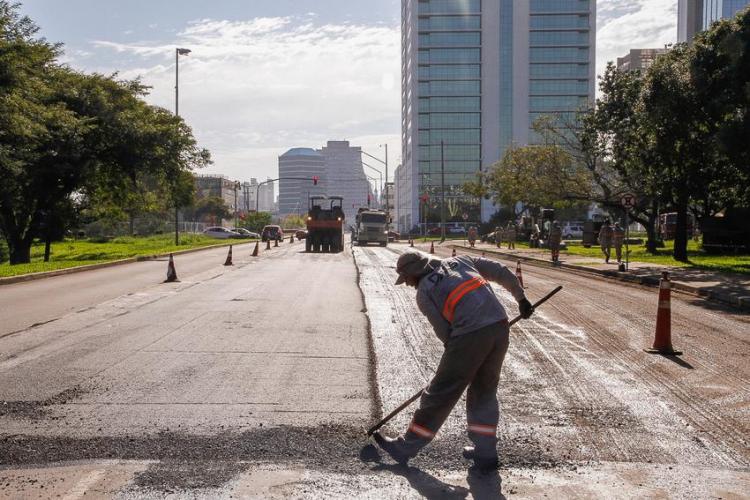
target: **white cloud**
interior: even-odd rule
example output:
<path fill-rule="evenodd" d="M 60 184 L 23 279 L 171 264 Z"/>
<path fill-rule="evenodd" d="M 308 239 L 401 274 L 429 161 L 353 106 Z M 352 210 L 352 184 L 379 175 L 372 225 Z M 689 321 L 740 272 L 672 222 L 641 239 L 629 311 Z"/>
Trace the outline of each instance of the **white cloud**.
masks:
<path fill-rule="evenodd" d="M 653 48 L 662 48 L 667 44 L 675 42 L 677 33 L 677 0 L 600 0 L 597 5 L 598 12 L 597 27 L 597 74 L 601 74 L 604 70 L 608 61 L 616 62 L 617 57 L 621 57 L 627 54 L 630 49 Z"/>
<path fill-rule="evenodd" d="M 328 140 L 348 139 L 378 155 L 377 144 L 388 141 L 392 165 L 400 153 L 400 89 L 397 85 L 400 68 L 399 27 L 367 26 L 351 24 L 320 24 L 309 18 L 274 17 L 235 22 L 205 19 L 193 22 L 169 43 L 143 43 L 124 44 L 107 41 L 93 42 L 99 48 L 113 51 L 130 61 L 130 69 L 119 73 L 124 78 L 142 77 L 144 83 L 154 87 L 148 101 L 169 109 L 174 109 L 174 51 L 177 46 L 191 48 L 192 54 L 180 58 L 180 112 L 192 126 L 200 144 L 211 149 L 216 163 L 209 170 L 243 180 L 255 177 L 276 176 L 278 155 L 295 146 L 320 147 Z"/>

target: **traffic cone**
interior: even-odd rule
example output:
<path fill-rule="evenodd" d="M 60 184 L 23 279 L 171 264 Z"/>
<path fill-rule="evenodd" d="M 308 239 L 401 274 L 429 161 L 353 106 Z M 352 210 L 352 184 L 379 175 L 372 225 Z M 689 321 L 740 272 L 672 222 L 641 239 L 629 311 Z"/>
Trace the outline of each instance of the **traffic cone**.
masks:
<path fill-rule="evenodd" d="M 433 254 L 435 253 L 434 244 L 434 240 L 432 243 L 431 241 L 430 253 Z"/>
<path fill-rule="evenodd" d="M 516 272 L 516 276 L 522 288 L 525 288 L 523 280 L 521 264 L 521 263 L 520 259 L 517 264 Z"/>
<path fill-rule="evenodd" d="M 224 266 L 231 266 L 233 265 L 232 258 L 232 245 L 230 245 L 228 253 Z"/>
<path fill-rule="evenodd" d="M 683 352 L 674 350 L 671 341 L 671 283 L 669 279 L 669 273 L 665 271 L 662 274 L 659 290 L 659 301 L 657 315 L 655 335 L 653 347 L 649 349 L 645 349 L 646 352 L 654 354 L 679 355 Z"/>
<path fill-rule="evenodd" d="M 452 257 L 456 257 L 456 250 L 454 247 L 452 250 Z"/>
<path fill-rule="evenodd" d="M 256 241 L 256 244 L 253 252 L 251 256 L 256 257 L 258 257 L 259 253 L 259 242 Z"/>
<path fill-rule="evenodd" d="M 271 243 L 269 238 L 267 241 L 267 245 L 266 250 L 270 250 L 271 248 Z"/>
<path fill-rule="evenodd" d="M 280 240 L 276 239 L 274 241 L 274 247 L 278 247 L 279 245 L 279 241 Z"/>
<path fill-rule="evenodd" d="M 486 254 L 483 250 L 482 255 L 483 259 L 486 255 Z"/>
<path fill-rule="evenodd" d="M 413 238 L 410 238 L 410 247 L 414 247 L 414 242 Z"/>
<path fill-rule="evenodd" d="M 293 233 L 290 237 L 290 244 L 293 244 L 294 242 L 294 235 Z"/>
<path fill-rule="evenodd" d="M 177 276 L 175 267 L 174 263 L 173 254 L 170 253 L 169 258 L 167 274 L 167 278 L 164 283 L 176 282 L 180 282 Z"/>

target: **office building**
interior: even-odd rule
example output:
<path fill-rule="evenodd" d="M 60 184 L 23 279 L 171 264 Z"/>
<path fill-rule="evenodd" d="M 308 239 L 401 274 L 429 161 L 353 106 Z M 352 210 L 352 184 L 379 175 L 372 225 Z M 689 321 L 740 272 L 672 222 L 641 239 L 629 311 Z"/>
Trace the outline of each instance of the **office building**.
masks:
<path fill-rule="evenodd" d="M 735 16 L 738 12 L 750 4 L 750 0 L 678 0 L 678 42 L 687 42 L 692 40 L 696 34 L 709 28 L 712 23 L 718 20 Z"/>
<path fill-rule="evenodd" d="M 617 69 L 621 71 L 645 71 L 650 67 L 658 56 L 667 52 L 667 49 L 631 49 L 628 54 L 623 57 L 617 59 Z"/>
<path fill-rule="evenodd" d="M 309 196 L 314 195 L 325 195 L 325 159 L 320 151 L 310 148 L 293 148 L 279 157 L 279 189 L 278 212 L 279 217 L 283 218 L 289 215 L 303 215 L 307 213 Z M 314 176 L 319 179 L 316 186 L 313 182 Z"/>
<path fill-rule="evenodd" d="M 271 179 L 267 177 L 267 181 L 259 186 L 258 193 L 258 202 L 259 210 L 276 214 L 278 211 L 275 192 L 275 181 L 271 181 Z"/>
<path fill-rule="evenodd" d="M 467 213 L 471 222 L 487 221 L 496 209 L 488 199 L 480 201 L 463 194 L 462 186 L 500 160 L 511 145 L 526 145 L 540 140 L 530 129 L 535 119 L 551 114 L 574 126 L 575 112 L 592 104 L 595 92 L 595 38 L 596 0 L 531 0 L 527 1 L 497 0 L 402 0 L 402 156 L 404 172 L 398 179 L 397 193 L 407 198 L 398 200 L 400 230 L 410 229 L 423 219 L 422 209 L 426 207 L 428 222 L 440 221 L 439 209 L 434 203 L 420 204 L 420 197 L 440 198 L 443 189 L 450 205 L 449 220 L 463 221 L 462 214 Z"/>
<path fill-rule="evenodd" d="M 362 161 L 362 152 L 361 147 L 352 147 L 348 141 L 329 141 L 320 151 L 325 161 L 325 188 L 328 196 L 342 196 L 345 216 L 348 221 L 353 221 L 359 208 L 363 207 L 376 206 L 376 201 L 371 190 L 370 184 L 364 172 Z"/>

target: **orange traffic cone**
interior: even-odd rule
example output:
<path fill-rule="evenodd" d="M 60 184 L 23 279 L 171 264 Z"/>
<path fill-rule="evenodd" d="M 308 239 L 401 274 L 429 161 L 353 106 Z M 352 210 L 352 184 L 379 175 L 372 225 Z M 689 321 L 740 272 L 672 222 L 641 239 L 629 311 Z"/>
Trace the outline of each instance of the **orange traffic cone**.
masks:
<path fill-rule="evenodd" d="M 165 283 L 174 282 L 180 282 L 177 276 L 175 267 L 174 263 L 173 254 L 170 253 L 169 258 L 167 276 Z"/>
<path fill-rule="evenodd" d="M 452 250 L 452 257 L 456 257 L 456 250 L 454 247 Z"/>
<path fill-rule="evenodd" d="M 414 247 L 414 242 L 413 238 L 410 238 L 410 247 Z"/>
<path fill-rule="evenodd" d="M 269 238 L 267 241 L 267 245 L 266 250 L 270 250 L 271 248 L 271 243 Z"/>
<path fill-rule="evenodd" d="M 258 257 L 259 253 L 259 242 L 256 241 L 256 244 L 254 250 L 252 254 L 253 257 Z"/>
<path fill-rule="evenodd" d="M 432 243 L 431 241 L 430 253 L 433 254 L 435 253 L 434 244 L 434 240 Z"/>
<path fill-rule="evenodd" d="M 294 243 L 294 235 L 293 233 L 290 237 L 290 244 Z"/>
<path fill-rule="evenodd" d="M 482 252 L 482 257 L 485 257 L 486 255 L 486 253 L 484 252 Z"/>
<path fill-rule="evenodd" d="M 274 241 L 274 247 L 278 247 L 279 245 L 279 241 L 280 240 L 276 239 Z"/>
<path fill-rule="evenodd" d="M 521 264 L 521 263 L 520 259 L 517 264 L 516 272 L 516 276 L 522 288 L 525 288 L 523 280 Z"/>
<path fill-rule="evenodd" d="M 228 253 L 224 266 L 231 266 L 233 265 L 232 258 L 232 245 L 230 245 Z"/>
<path fill-rule="evenodd" d="M 665 271 L 662 274 L 659 290 L 659 301 L 657 315 L 655 335 L 653 347 L 649 349 L 644 350 L 649 353 L 671 355 L 679 355 L 683 352 L 674 350 L 671 341 L 671 283 L 669 279 L 669 273 Z"/>

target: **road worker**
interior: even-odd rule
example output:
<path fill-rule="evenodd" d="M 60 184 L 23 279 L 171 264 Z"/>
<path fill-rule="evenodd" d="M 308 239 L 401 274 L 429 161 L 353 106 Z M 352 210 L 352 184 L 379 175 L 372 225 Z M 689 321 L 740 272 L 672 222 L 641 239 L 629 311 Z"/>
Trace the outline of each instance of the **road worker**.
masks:
<path fill-rule="evenodd" d="M 553 263 L 559 263 L 559 255 L 562 238 L 562 231 L 558 221 L 554 221 L 551 226 L 549 231 L 548 242 L 549 247 L 551 251 L 551 258 Z"/>
<path fill-rule="evenodd" d="M 605 262 L 608 263 L 611 255 L 611 251 L 613 236 L 613 229 L 610 223 L 610 219 L 605 219 L 604 223 L 600 230 L 599 238 L 601 249 L 605 256 Z"/>
<path fill-rule="evenodd" d="M 622 248 L 624 241 L 625 237 L 625 233 L 624 229 L 620 226 L 619 222 L 616 222 L 613 231 L 613 235 L 612 239 L 613 245 L 615 249 L 617 262 L 619 263 L 622 262 Z"/>
<path fill-rule="evenodd" d="M 477 228 L 473 226 L 472 225 L 469 229 L 468 234 L 468 239 L 470 246 L 470 247 L 474 248 L 475 246 L 476 241 L 477 237 Z"/>
<path fill-rule="evenodd" d="M 509 221 L 505 232 L 508 243 L 508 249 L 515 249 L 515 244 L 517 236 L 517 228 L 515 223 Z"/>
<path fill-rule="evenodd" d="M 502 243 L 503 233 L 502 229 L 498 226 L 496 228 L 495 226 L 494 238 L 497 248 L 501 248 Z"/>
<path fill-rule="evenodd" d="M 518 303 L 521 316 L 528 319 L 534 311 L 513 271 L 500 263 L 479 257 L 461 256 L 439 260 L 409 249 L 398 258 L 396 269 L 398 274 L 397 285 L 404 283 L 417 289 L 416 301 L 421 312 L 427 317 L 445 348 L 435 375 L 421 397 L 420 404 L 405 434 L 395 439 L 389 438 L 377 433 L 373 435 L 379 446 L 399 463 L 404 464 L 432 440 L 467 387 L 467 412 L 468 434 L 474 446 L 464 448 L 464 457 L 473 460 L 476 467 L 481 470 L 497 469 L 498 463 L 496 431 L 499 419 L 497 392 L 501 367 L 509 344 L 509 326 L 506 312 L 494 293 L 488 281 L 496 282 L 509 291 Z"/>

